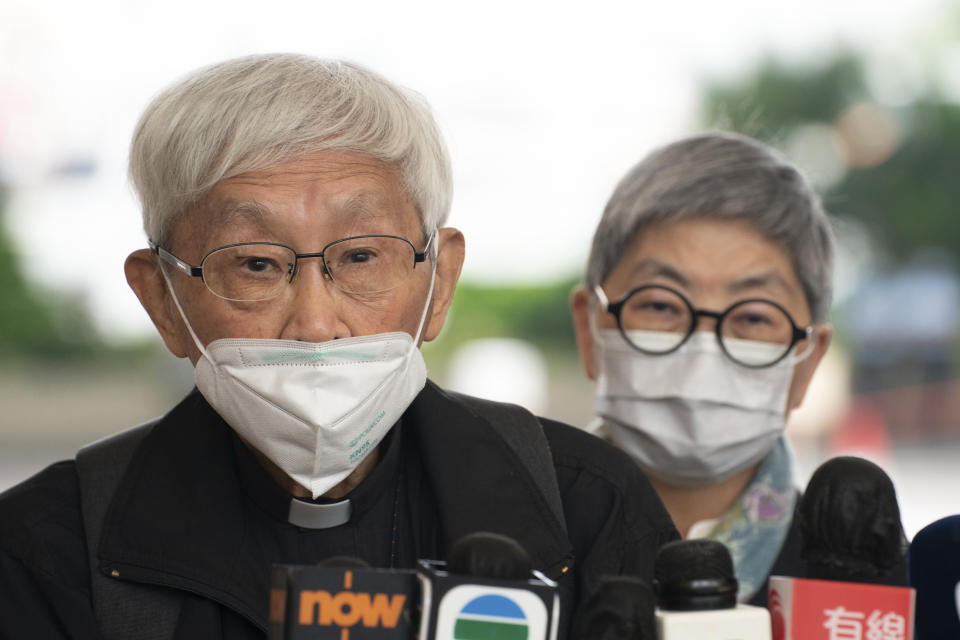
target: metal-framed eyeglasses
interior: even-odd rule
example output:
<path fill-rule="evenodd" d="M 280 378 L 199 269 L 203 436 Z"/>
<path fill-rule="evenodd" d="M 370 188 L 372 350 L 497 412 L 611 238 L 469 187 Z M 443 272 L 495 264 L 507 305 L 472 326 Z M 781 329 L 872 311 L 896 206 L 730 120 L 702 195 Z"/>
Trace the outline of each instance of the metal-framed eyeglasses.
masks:
<path fill-rule="evenodd" d="M 418 251 L 410 241 L 402 237 L 390 235 L 364 235 L 345 238 L 328 243 L 319 252 L 299 253 L 289 246 L 272 242 L 247 242 L 231 244 L 213 249 L 203 256 L 198 266 L 192 265 L 151 241 L 150 248 L 163 261 L 192 277 L 199 277 L 214 295 L 231 301 L 250 302 L 269 300 L 280 295 L 286 286 L 295 280 L 301 259 L 320 258 L 324 275 L 342 290 L 349 293 L 368 294 L 384 292 L 399 286 L 414 272 L 417 264 L 425 261 L 436 232 L 432 232 L 422 251 Z"/>
<path fill-rule="evenodd" d="M 593 288 L 603 310 L 615 316 L 620 332 L 629 345 L 641 352 L 651 355 L 665 355 L 677 350 L 694 334 L 700 317 L 715 318 L 715 335 L 720 347 L 727 357 L 741 365 L 752 368 L 771 367 L 786 357 L 797 343 L 810 338 L 814 330 L 813 326 L 799 327 L 785 308 L 776 302 L 760 298 L 746 299 L 736 302 L 721 312 L 695 308 L 680 292 L 664 285 L 645 285 L 633 289 L 617 301 L 610 303 L 600 286 Z"/>

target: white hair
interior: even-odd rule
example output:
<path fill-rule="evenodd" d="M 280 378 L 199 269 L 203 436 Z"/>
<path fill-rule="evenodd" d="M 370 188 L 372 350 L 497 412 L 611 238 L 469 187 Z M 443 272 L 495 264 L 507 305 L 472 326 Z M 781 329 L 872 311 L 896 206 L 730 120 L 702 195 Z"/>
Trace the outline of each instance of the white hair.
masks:
<path fill-rule="evenodd" d="M 825 322 L 831 305 L 834 245 L 833 233 L 819 197 L 799 170 L 770 148 L 748 137 L 727 133 L 711 133 L 683 139 L 653 151 L 622 178 L 609 200 L 594 236 L 586 273 L 586 285 L 590 288 L 601 285 L 625 254 L 635 237 L 651 224 L 688 218 L 727 219 L 744 221 L 787 252 L 802 287 L 814 321 Z"/>
<path fill-rule="evenodd" d="M 452 173 L 445 144 L 428 105 L 419 95 L 394 85 L 371 71 L 353 63 L 323 60 L 296 54 L 271 54 L 238 58 L 197 71 L 161 93 L 149 105 L 137 125 L 131 144 L 129 174 L 141 202 L 144 228 L 150 241 L 168 244 L 173 223 L 222 180 L 327 149 L 358 152 L 398 168 L 407 195 L 419 213 L 424 235 L 446 222 L 452 200 Z"/>

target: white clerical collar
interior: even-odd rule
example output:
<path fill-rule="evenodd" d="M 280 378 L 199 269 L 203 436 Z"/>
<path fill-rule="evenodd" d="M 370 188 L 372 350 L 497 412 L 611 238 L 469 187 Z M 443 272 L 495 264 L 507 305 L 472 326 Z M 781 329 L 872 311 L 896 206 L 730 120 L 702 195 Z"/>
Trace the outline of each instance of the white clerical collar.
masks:
<path fill-rule="evenodd" d="M 336 527 L 349 522 L 352 512 L 351 501 L 347 499 L 332 503 L 315 503 L 294 498 L 290 502 L 288 516 L 288 522 L 299 527 L 313 529 L 324 529 Z"/>

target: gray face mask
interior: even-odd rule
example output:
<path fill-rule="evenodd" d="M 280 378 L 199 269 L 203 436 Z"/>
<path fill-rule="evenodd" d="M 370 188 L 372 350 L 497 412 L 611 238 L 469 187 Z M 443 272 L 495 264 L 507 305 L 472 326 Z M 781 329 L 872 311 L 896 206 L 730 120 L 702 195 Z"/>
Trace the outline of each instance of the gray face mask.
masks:
<path fill-rule="evenodd" d="M 786 409 L 794 365 L 810 353 L 787 357 L 771 367 L 752 369 L 737 364 L 724 355 L 712 333 L 697 332 L 675 352 L 658 356 L 648 355 L 631 348 L 616 329 L 594 331 L 598 371 L 596 410 L 606 425 L 613 442 L 636 459 L 648 473 L 671 485 L 692 487 L 716 484 L 761 461 L 771 450 L 785 429 Z M 757 343 L 743 348 L 764 349 L 764 343 Z"/>

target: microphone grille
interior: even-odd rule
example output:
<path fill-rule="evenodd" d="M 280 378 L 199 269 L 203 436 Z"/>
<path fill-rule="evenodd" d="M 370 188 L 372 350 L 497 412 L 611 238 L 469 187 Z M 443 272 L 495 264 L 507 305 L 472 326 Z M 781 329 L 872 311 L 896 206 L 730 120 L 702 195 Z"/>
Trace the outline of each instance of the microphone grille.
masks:
<path fill-rule="evenodd" d="M 490 532 L 476 532 L 462 537 L 453 544 L 448 558 L 447 569 L 449 573 L 495 579 L 529 579 L 532 569 L 532 561 L 526 550 L 515 540 L 511 537 Z"/>
<path fill-rule="evenodd" d="M 654 572 L 654 585 L 658 598 L 658 607 L 669 610 L 698 610 L 731 608 L 736 606 L 737 582 L 730 553 L 724 544 L 713 540 L 697 539 L 670 542 L 660 548 L 656 560 Z"/>

